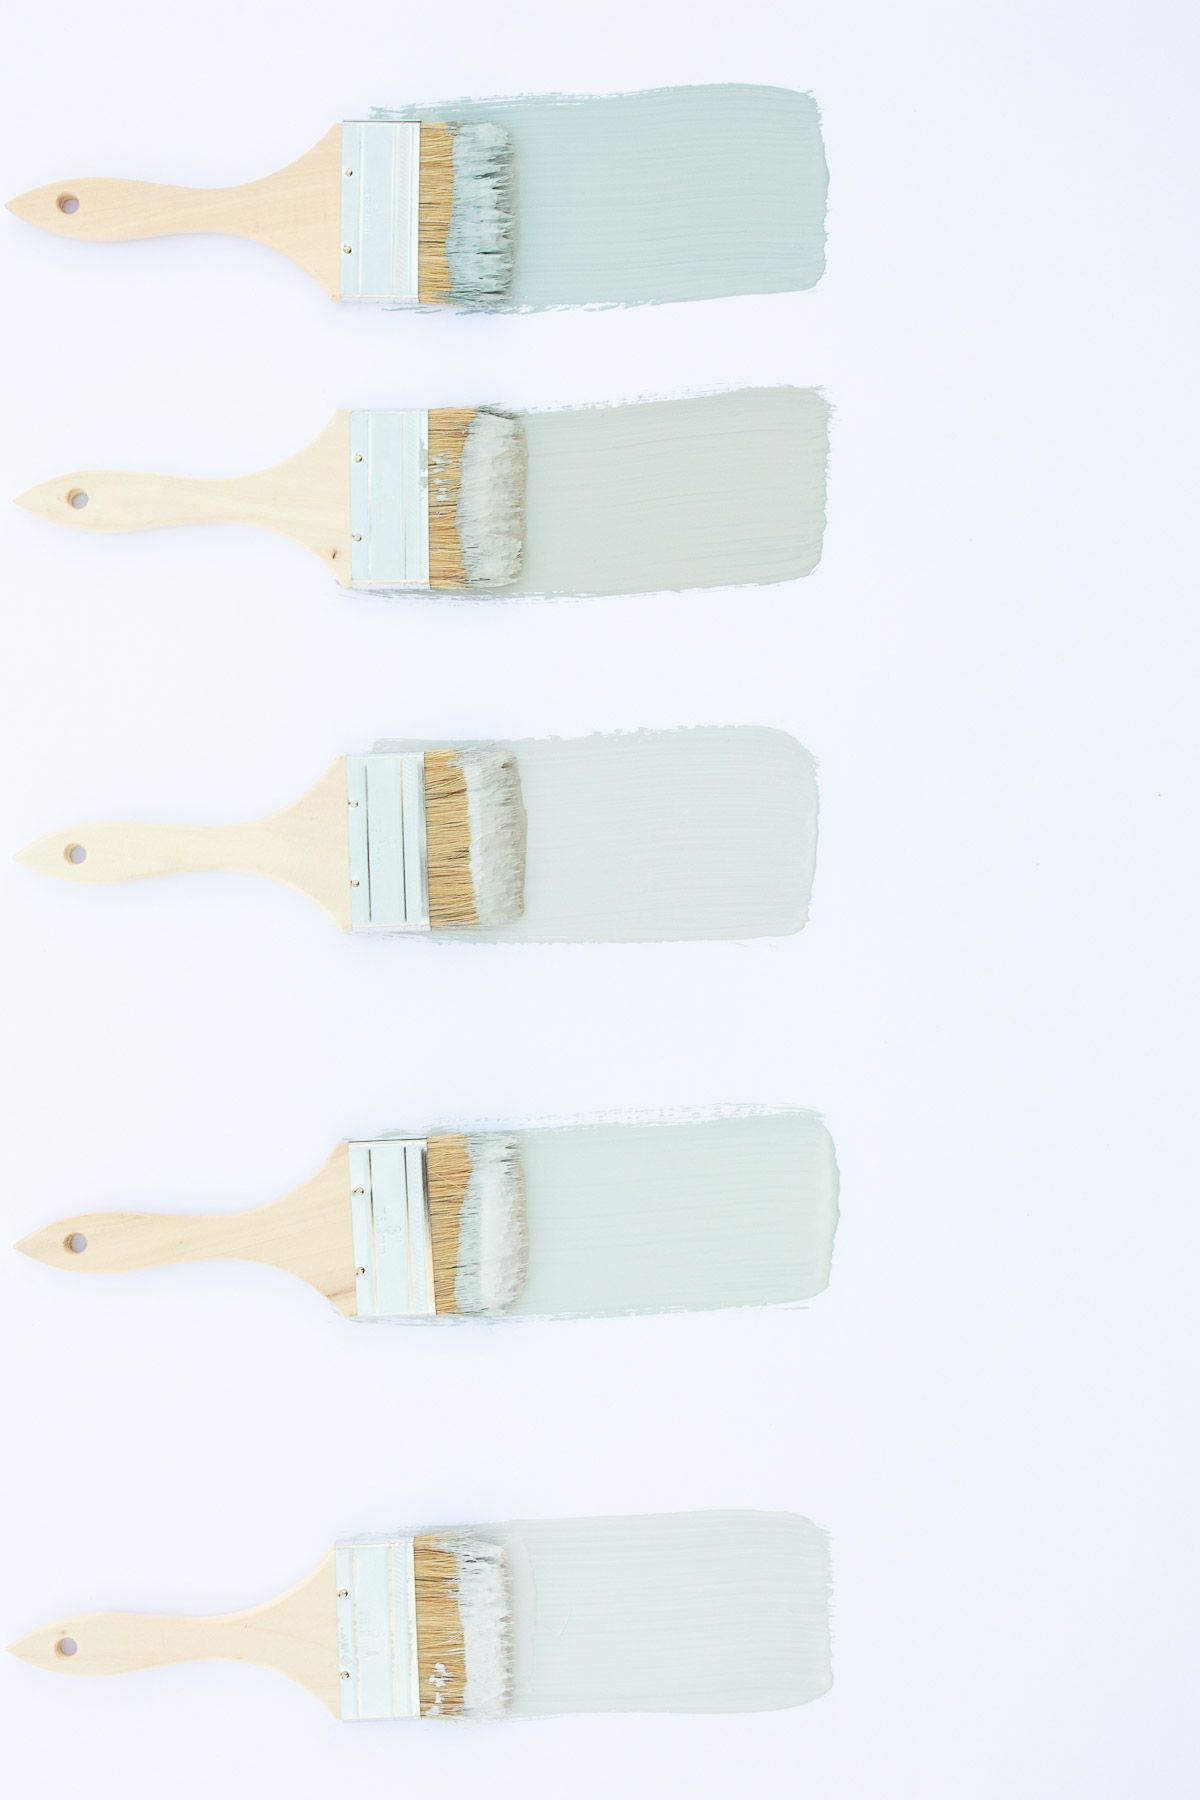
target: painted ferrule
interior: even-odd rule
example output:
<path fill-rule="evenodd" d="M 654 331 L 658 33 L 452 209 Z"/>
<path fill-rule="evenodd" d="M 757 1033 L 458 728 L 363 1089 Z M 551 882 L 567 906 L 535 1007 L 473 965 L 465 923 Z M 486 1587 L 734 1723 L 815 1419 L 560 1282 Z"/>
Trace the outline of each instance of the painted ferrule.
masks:
<path fill-rule="evenodd" d="M 350 467 L 351 587 L 429 588 L 430 583 L 428 441 L 428 412 L 412 410 L 356 410 L 350 414 Z"/>
<path fill-rule="evenodd" d="M 420 125 L 379 121 L 348 121 L 342 125 L 340 290 L 343 300 L 418 302 L 418 260 L 420 141 Z"/>
<path fill-rule="evenodd" d="M 337 1644 L 339 1661 L 340 1716 L 344 1720 L 390 1719 L 419 1716 L 419 1689 L 413 1537 L 381 1536 L 339 1541 L 335 1547 Z"/>
<path fill-rule="evenodd" d="M 423 752 L 357 754 L 346 758 L 349 871 L 352 930 L 422 931 L 430 928 L 424 760 Z"/>
<path fill-rule="evenodd" d="M 434 1317 L 436 1310 L 428 1193 L 427 1140 L 390 1138 L 349 1143 L 350 1196 L 357 1318 L 367 1320 Z"/>

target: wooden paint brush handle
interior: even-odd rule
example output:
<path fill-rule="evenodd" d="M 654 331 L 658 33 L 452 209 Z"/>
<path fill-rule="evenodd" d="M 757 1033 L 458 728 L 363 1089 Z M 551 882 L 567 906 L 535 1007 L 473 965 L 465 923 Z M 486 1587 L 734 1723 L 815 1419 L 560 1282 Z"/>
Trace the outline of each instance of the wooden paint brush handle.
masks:
<path fill-rule="evenodd" d="M 201 523 L 244 523 L 270 527 L 272 506 L 285 498 L 281 481 L 265 483 L 261 475 L 208 479 L 121 470 L 77 471 L 42 484 L 17 498 L 17 503 L 26 510 L 69 528 L 92 532 L 122 532 Z"/>
<path fill-rule="evenodd" d="M 65 1217 L 20 1239 L 15 1248 L 47 1266 L 83 1273 L 117 1273 L 200 1260 L 231 1259 L 266 1264 L 298 1277 L 317 1289 L 347 1318 L 355 1313 L 354 1253 L 350 1209 L 350 1173 L 347 1147 L 340 1144 L 317 1173 L 281 1200 L 241 1213 L 214 1215 L 180 1215 L 127 1212 L 94 1213 Z"/>
<path fill-rule="evenodd" d="M 218 188 L 178 186 L 133 180 L 89 177 L 46 185 L 15 198 L 7 206 L 18 217 L 56 235 L 83 241 L 128 241 L 172 235 L 201 233 L 239 235 L 261 239 L 267 209 L 261 181 Z"/>
<path fill-rule="evenodd" d="M 134 822 L 95 822 L 77 826 L 41 839 L 18 856 L 23 866 L 79 884 L 109 884 L 174 873 L 220 870 L 256 873 L 288 879 L 281 865 L 281 848 L 269 820 L 237 826 L 180 826 Z"/>
<path fill-rule="evenodd" d="M 331 1552 L 311 1575 L 282 1597 L 244 1612 L 208 1617 L 103 1612 L 69 1616 L 35 1631 L 9 1646 L 10 1653 L 45 1671 L 78 1676 L 112 1675 L 195 1660 L 220 1659 L 248 1662 L 277 1670 L 306 1686 L 336 1714 L 340 1711 L 334 1558 Z"/>
<path fill-rule="evenodd" d="M 340 297 L 341 273 L 339 243 L 341 127 L 333 127 L 315 147 L 285 169 L 250 183 L 220 188 L 190 188 L 116 179 L 90 178 L 58 182 L 29 191 L 8 202 L 8 209 L 21 219 L 60 236 L 87 241 L 131 240 L 183 233 L 221 233 L 250 239 L 285 254 L 315 279 L 334 298 Z"/>
<path fill-rule="evenodd" d="M 180 826 L 127 822 L 98 822 L 71 827 L 39 839 L 18 854 L 17 860 L 28 869 L 78 884 L 116 883 L 159 875 L 210 870 L 240 871 L 274 878 L 309 895 L 347 929 L 351 920 L 345 760 L 339 757 L 316 786 L 293 805 L 266 818 L 235 826 Z"/>
<path fill-rule="evenodd" d="M 79 471 L 44 482 L 17 497 L 16 504 L 38 517 L 79 531 L 110 532 L 207 523 L 250 524 L 275 531 L 304 545 L 346 584 L 350 581 L 349 414 L 342 411 L 303 451 L 268 469 L 233 478 L 202 479 L 150 473 L 103 470 Z"/>
<path fill-rule="evenodd" d="M 65 1217 L 28 1235 L 14 1247 L 46 1265 L 86 1273 L 118 1273 L 199 1260 L 221 1259 L 274 1260 L 273 1254 L 261 1255 L 261 1237 L 248 1241 L 241 1215 L 181 1215 L 127 1212 L 102 1212 Z"/>

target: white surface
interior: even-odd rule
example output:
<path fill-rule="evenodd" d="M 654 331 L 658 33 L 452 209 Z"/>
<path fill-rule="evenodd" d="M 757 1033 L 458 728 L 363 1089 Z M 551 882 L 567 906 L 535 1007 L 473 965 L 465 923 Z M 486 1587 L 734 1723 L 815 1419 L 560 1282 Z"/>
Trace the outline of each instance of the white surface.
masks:
<path fill-rule="evenodd" d="M 844 1203 L 830 1291 L 804 1312 L 412 1332 L 356 1331 L 282 1274 L 210 1265 L 88 1283 L 3 1255 L 4 1632 L 13 1637 L 66 1607 L 232 1608 L 282 1590 L 340 1535 L 429 1521 L 727 1506 L 799 1509 L 833 1533 L 835 1687 L 813 1707 L 760 1717 L 565 1720 L 465 1730 L 340 1727 L 280 1678 L 220 1664 L 73 1684 L 0 1660 L 4 1774 L 12 1793 L 337 1796 L 444 1791 L 519 1796 L 1101 1797 L 1191 1793 L 1196 1681 L 1195 629 L 1196 14 L 1178 4 L 865 5 L 673 9 L 358 5 L 353 44 L 329 7 L 213 2 L 202 11 L 67 1 L 9 17 L 0 111 L 6 193 L 75 171 L 220 181 L 266 173 L 375 100 L 543 86 L 600 88 L 731 77 L 809 85 L 821 96 L 833 177 L 829 275 L 814 293 L 654 311 L 462 320 L 341 311 L 280 257 L 217 239 L 83 249 L 3 220 L 3 493 L 89 463 L 220 473 L 272 462 L 307 442 L 338 406 L 553 405 L 740 382 L 822 383 L 834 404 L 827 554 L 812 579 L 774 591 L 472 610 L 344 595 L 300 549 L 234 528 L 95 540 L 0 510 L 4 567 L 0 709 L 9 773 L 0 840 L 14 848 L 57 823 L 108 814 L 218 821 L 282 805 L 342 752 L 393 734 L 502 736 L 714 721 L 785 726 L 821 755 L 822 840 L 810 928 L 784 943 L 576 949 L 418 945 L 340 936 L 311 904 L 267 882 L 211 877 L 80 891 L 2 865 L 9 1065 L 4 1214 L 10 1238 L 77 1206 L 226 1206 L 283 1193 L 342 1136 L 458 1115 L 747 1101 L 820 1107 L 839 1144 Z"/>

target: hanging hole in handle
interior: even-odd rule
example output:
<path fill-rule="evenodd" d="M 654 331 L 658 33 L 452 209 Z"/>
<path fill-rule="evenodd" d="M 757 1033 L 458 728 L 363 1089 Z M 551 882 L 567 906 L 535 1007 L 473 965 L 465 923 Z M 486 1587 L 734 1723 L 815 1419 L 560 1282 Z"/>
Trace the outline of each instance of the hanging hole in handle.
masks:
<path fill-rule="evenodd" d="M 86 1250 L 88 1240 L 82 1232 L 73 1232 L 64 1239 L 64 1247 L 73 1254 L 81 1254 Z"/>
<path fill-rule="evenodd" d="M 64 1657 L 73 1657 L 77 1652 L 78 1647 L 75 1640 L 69 1636 L 63 1636 L 55 1644 L 55 1654 Z"/>
<path fill-rule="evenodd" d="M 56 204 L 59 211 L 70 216 L 78 211 L 80 202 L 74 194 L 64 192 L 57 197 Z"/>
<path fill-rule="evenodd" d="M 87 491 L 75 488 L 69 491 L 67 495 L 67 502 L 72 509 L 79 510 L 85 509 L 89 502 L 89 496 Z"/>
<path fill-rule="evenodd" d="M 64 858 L 69 864 L 80 865 L 86 860 L 87 854 L 86 848 L 82 845 L 77 843 L 71 843 L 64 848 Z"/>

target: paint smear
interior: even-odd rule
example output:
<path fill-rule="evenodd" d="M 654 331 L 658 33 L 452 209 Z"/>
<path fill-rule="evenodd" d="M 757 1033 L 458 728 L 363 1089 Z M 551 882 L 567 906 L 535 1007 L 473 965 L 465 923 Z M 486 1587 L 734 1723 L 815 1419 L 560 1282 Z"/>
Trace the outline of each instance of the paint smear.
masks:
<path fill-rule="evenodd" d="M 437 942 L 650 942 L 748 938 L 793 934 L 806 923 L 816 855 L 817 793 L 813 758 L 794 738 L 773 728 L 704 728 L 514 741 L 527 820 L 526 868 L 523 915 L 503 925 L 440 930 Z M 441 747 L 400 740 L 377 744 L 380 751 Z"/>
<path fill-rule="evenodd" d="M 512 139 L 516 161 L 517 239 L 512 285 L 502 306 L 513 309 L 602 304 L 640 304 L 806 289 L 818 282 L 824 267 L 827 172 L 816 103 L 811 96 L 776 87 L 729 84 L 667 88 L 611 96 L 554 95 L 472 101 L 458 100 L 376 113 L 376 117 L 413 120 L 492 121 L 504 127 Z"/>
<path fill-rule="evenodd" d="M 793 1303 L 819 1295 L 828 1282 L 837 1217 L 838 1176 L 833 1144 L 825 1124 L 813 1113 L 798 1111 L 636 1125 L 616 1124 L 515 1132 L 523 1167 L 528 1231 L 528 1264 L 524 1286 L 502 1316 L 598 1315 Z"/>
<path fill-rule="evenodd" d="M 829 1550 L 824 1532 L 799 1515 L 744 1511 L 517 1522 L 479 1531 L 506 1550 L 512 1606 L 513 1681 L 509 1716 L 526 1717 L 575 1712 L 736 1712 L 788 1708 L 815 1699 L 831 1686 L 829 1627 Z"/>
<path fill-rule="evenodd" d="M 619 406 L 582 408 L 521 415 L 528 451 L 525 546 L 522 573 L 508 594 L 533 596 L 608 595 L 781 582 L 809 574 L 820 559 L 825 518 L 828 406 L 818 392 L 793 388 L 765 388 Z"/>

